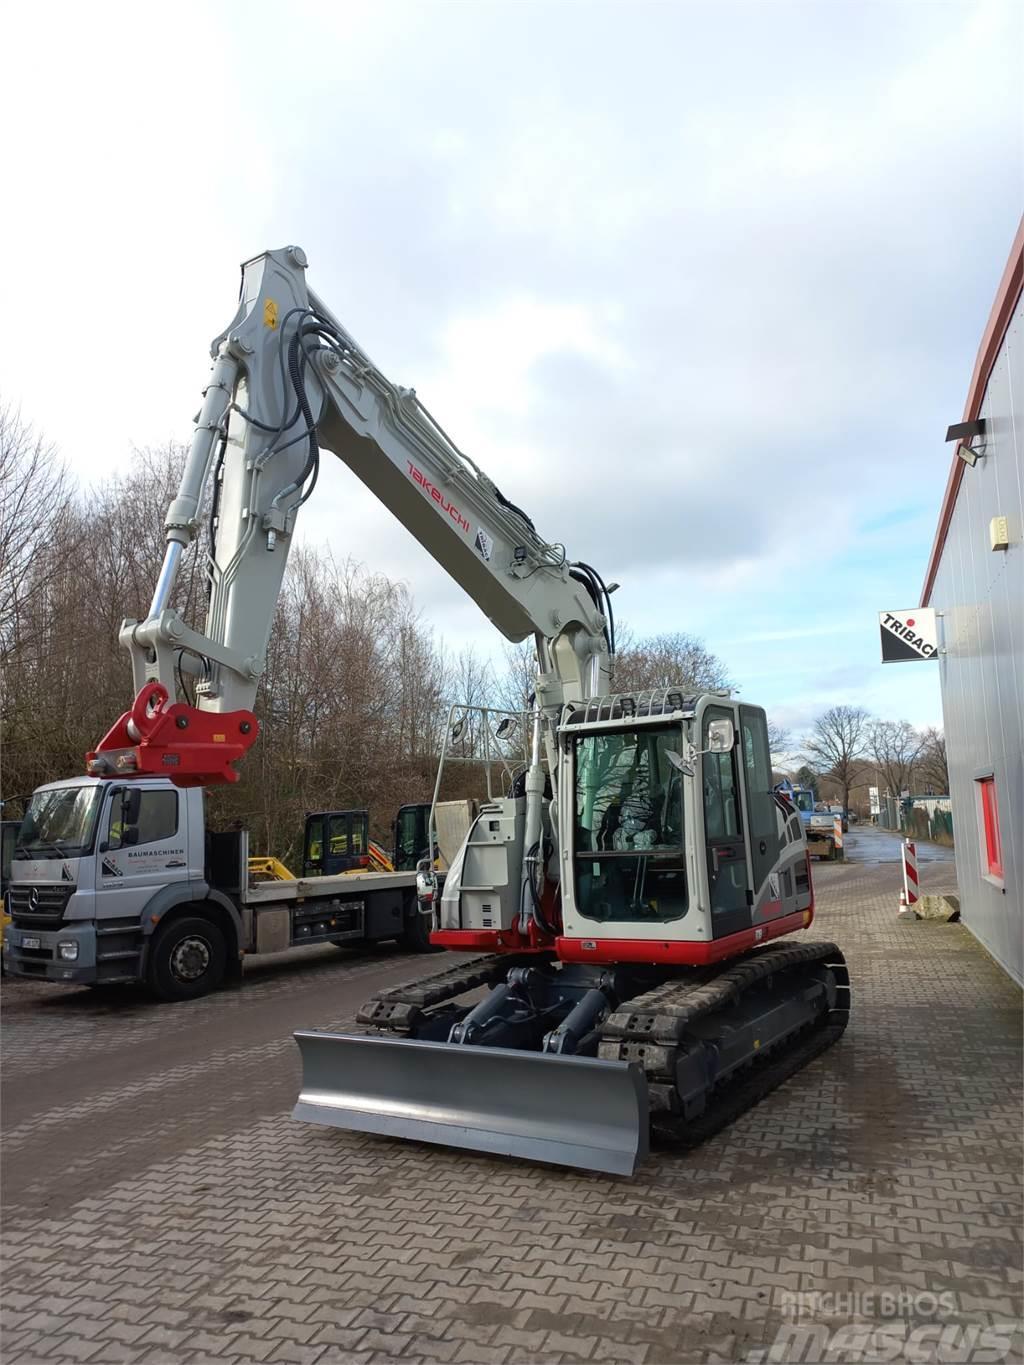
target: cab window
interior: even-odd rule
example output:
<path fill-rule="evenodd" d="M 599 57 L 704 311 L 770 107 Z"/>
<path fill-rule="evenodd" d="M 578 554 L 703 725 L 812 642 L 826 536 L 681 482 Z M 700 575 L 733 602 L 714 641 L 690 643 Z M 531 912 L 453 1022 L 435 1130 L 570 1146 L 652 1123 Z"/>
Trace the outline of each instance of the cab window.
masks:
<path fill-rule="evenodd" d="M 158 842 L 174 837 L 178 828 L 178 794 L 174 791 L 145 791 L 140 794 L 137 818 L 131 823 L 127 791 L 119 800 L 116 796 L 111 805 L 106 838 L 110 850 Z"/>
<path fill-rule="evenodd" d="M 599 921 L 645 921 L 679 919 L 687 912 L 688 894 L 683 848 L 683 811 L 681 773 L 683 738 L 680 728 L 670 726 L 585 735 L 575 739 L 575 899 L 580 914 Z"/>
<path fill-rule="evenodd" d="M 329 853 L 336 856 L 349 855 L 360 855 L 364 853 L 362 823 L 358 813 L 345 812 L 329 816 Z"/>
<path fill-rule="evenodd" d="M 708 753 L 704 754 L 703 775 L 706 839 L 734 839 L 740 836 L 740 817 L 733 751 L 719 753 Z M 705 736 L 705 748 L 709 742 Z"/>
<path fill-rule="evenodd" d="M 779 829 L 777 809 L 772 789 L 772 774 L 765 712 L 759 709 L 742 706 L 741 710 L 742 754 L 747 797 L 755 890 L 761 887 L 777 861 L 783 842 Z"/>
<path fill-rule="evenodd" d="M 425 845 L 426 840 L 420 834 L 421 816 L 420 808 L 413 806 L 400 811 L 397 821 L 397 851 L 401 862 L 413 867 L 421 849 L 418 845 Z"/>

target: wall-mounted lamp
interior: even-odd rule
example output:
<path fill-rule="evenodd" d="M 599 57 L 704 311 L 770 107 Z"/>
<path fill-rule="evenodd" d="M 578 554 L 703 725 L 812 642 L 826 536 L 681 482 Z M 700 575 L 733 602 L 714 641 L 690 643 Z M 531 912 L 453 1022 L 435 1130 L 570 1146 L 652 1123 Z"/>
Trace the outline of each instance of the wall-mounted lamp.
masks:
<path fill-rule="evenodd" d="M 947 427 L 946 442 L 955 440 L 959 442 L 956 453 L 968 466 L 974 467 L 979 459 L 987 453 L 985 441 L 978 448 L 970 444 L 975 437 L 984 437 L 986 429 L 986 419 L 980 418 L 971 421 L 958 423 Z"/>

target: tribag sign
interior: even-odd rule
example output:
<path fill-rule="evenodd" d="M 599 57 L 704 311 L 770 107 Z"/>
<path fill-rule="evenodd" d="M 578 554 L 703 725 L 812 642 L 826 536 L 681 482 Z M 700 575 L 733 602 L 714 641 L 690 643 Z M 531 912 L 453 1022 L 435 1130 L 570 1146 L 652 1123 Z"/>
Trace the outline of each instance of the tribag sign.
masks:
<path fill-rule="evenodd" d="M 882 663 L 891 662 L 936 659 L 938 654 L 936 614 L 933 608 L 917 608 L 903 611 L 879 612 L 882 658 Z"/>

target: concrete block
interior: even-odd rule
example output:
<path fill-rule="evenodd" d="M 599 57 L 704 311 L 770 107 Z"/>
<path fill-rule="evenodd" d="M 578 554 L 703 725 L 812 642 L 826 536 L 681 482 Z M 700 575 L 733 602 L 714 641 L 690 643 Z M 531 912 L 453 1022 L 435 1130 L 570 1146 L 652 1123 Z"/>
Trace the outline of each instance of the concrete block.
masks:
<path fill-rule="evenodd" d="M 949 894 L 934 895 L 926 894 L 921 897 L 915 907 L 919 918 L 926 920 L 936 920 L 946 922 L 959 920 L 960 912 L 959 899 L 957 895 Z"/>

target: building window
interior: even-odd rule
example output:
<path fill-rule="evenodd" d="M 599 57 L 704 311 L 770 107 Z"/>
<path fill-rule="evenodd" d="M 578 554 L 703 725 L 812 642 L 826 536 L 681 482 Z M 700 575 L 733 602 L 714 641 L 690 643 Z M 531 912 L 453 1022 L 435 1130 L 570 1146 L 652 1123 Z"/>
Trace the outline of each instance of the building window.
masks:
<path fill-rule="evenodd" d="M 982 856 L 982 864 L 988 875 L 1003 879 L 1003 865 L 998 813 L 997 795 L 994 777 L 988 776 L 976 780 L 979 791 L 981 812 Z"/>

